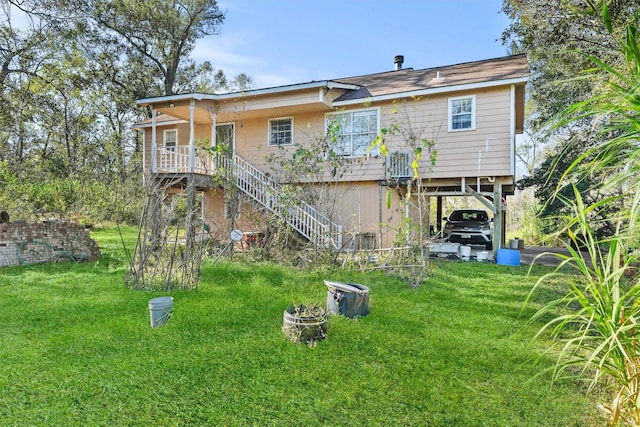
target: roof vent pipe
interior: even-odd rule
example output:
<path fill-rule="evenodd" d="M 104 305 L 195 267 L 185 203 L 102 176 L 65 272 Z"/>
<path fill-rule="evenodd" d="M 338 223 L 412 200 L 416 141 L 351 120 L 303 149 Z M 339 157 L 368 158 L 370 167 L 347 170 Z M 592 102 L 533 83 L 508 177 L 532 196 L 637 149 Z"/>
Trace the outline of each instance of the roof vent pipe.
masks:
<path fill-rule="evenodd" d="M 402 55 L 396 55 L 394 58 L 395 70 L 401 70 L 404 62 L 404 56 Z"/>

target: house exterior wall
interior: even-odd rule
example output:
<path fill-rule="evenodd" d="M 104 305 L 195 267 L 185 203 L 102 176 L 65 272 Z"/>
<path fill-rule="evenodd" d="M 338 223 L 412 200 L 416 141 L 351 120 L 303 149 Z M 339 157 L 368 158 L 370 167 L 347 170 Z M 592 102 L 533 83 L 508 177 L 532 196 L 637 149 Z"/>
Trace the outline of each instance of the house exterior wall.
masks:
<path fill-rule="evenodd" d="M 289 110 L 297 108 L 303 108 L 304 105 L 316 104 L 320 99 L 320 90 L 316 88 L 295 92 L 288 92 L 280 94 L 272 94 L 268 96 L 263 95 L 259 96 L 243 96 L 229 100 L 223 101 L 217 105 L 215 110 L 222 120 L 227 121 L 235 120 L 239 117 L 252 115 L 256 111 L 285 109 Z"/>
<path fill-rule="evenodd" d="M 448 132 L 448 96 L 440 96 L 398 103 L 387 103 L 372 105 L 380 110 L 380 127 L 390 129 L 394 124 L 405 127 L 409 122 L 417 137 L 434 141 L 437 154 L 433 167 L 424 156 L 421 167 L 421 176 L 434 178 L 487 177 L 512 175 L 511 166 L 513 153 L 510 129 L 510 89 L 506 87 L 478 92 L 455 93 L 455 96 L 476 95 L 476 126 L 474 130 Z M 236 153 L 264 172 L 270 168 L 265 159 L 270 154 L 285 152 L 291 154 L 297 150 L 297 145 L 321 144 L 324 137 L 326 113 L 334 111 L 327 108 L 327 112 L 293 113 L 284 116 L 293 117 L 295 144 L 281 147 L 267 145 L 269 120 L 269 116 L 242 120 L 242 126 L 236 125 Z M 383 156 L 373 156 L 367 159 L 352 159 L 349 172 L 345 179 L 359 181 L 379 180 L 385 178 L 385 162 Z M 387 144 L 389 151 L 405 151 L 409 149 L 400 135 L 390 135 Z M 343 111 L 352 111 L 360 108 L 350 108 Z"/>
<path fill-rule="evenodd" d="M 343 241 L 346 247 L 359 250 L 361 235 L 373 236 L 375 248 L 391 246 L 394 242 L 395 232 L 404 214 L 404 204 L 397 192 L 390 188 L 391 204 L 387 206 L 387 195 L 388 187 L 382 186 L 377 182 L 345 182 L 325 187 L 316 187 L 308 190 L 317 194 L 318 203 L 316 205 L 322 213 L 331 217 L 333 221 L 342 225 L 344 230 Z M 234 223 L 225 217 L 225 204 L 222 189 L 210 189 L 204 195 L 203 221 L 209 225 L 215 238 L 222 240 L 228 239 L 228 234 L 232 228 L 238 228 L 242 231 L 252 233 L 265 233 L 265 215 L 249 202 L 241 201 L 239 209 L 240 217 Z"/>
<path fill-rule="evenodd" d="M 376 248 L 393 246 L 397 228 L 403 217 L 404 207 L 399 195 L 396 191 L 380 184 L 376 181 L 356 181 L 337 184 L 333 189 L 336 203 L 331 212 L 333 220 L 343 225 L 344 232 L 343 241 L 348 248 L 357 249 L 364 249 L 361 244 L 363 235 L 369 235 L 373 236 Z M 387 193 L 389 189 L 391 203 L 387 207 Z M 371 246 L 366 249 L 373 249 Z"/>
<path fill-rule="evenodd" d="M 428 153 L 423 154 L 420 170 L 421 177 L 432 180 L 452 180 L 502 177 L 513 182 L 513 145 L 512 91 L 510 85 L 471 91 L 449 93 L 397 102 L 390 101 L 350 106 L 338 111 L 349 111 L 375 108 L 379 110 L 380 128 L 410 127 L 418 138 L 434 141 L 435 165 L 430 165 Z M 280 176 L 266 159 L 270 155 L 281 155 L 289 159 L 299 147 L 325 143 L 326 114 L 337 111 L 320 102 L 320 93 L 316 90 L 297 95 L 292 94 L 269 100 L 241 99 L 244 105 L 229 103 L 222 105 L 217 116 L 217 123 L 235 123 L 235 152 L 254 166 L 274 177 Z M 397 227 L 405 213 L 398 191 L 390 191 L 391 207 L 386 206 L 387 187 L 381 184 L 386 180 L 385 156 L 372 155 L 365 158 L 346 159 L 344 168 L 338 176 L 331 174 L 328 169 L 319 181 L 332 184 L 334 205 L 321 207 L 320 212 L 329 212 L 332 219 L 343 226 L 345 243 L 363 233 L 373 233 L 376 237 L 376 246 L 388 247 L 392 245 Z M 475 126 L 474 130 L 448 131 L 448 98 L 475 95 Z M 206 191 L 204 214 L 205 220 L 213 229 L 228 230 L 229 222 L 225 217 L 224 201 L 220 188 Z M 269 120 L 283 117 L 293 117 L 294 144 L 283 146 L 268 146 Z M 247 203 L 241 203 L 241 217 L 235 225 L 245 231 L 261 231 L 260 214 Z M 188 122 L 175 125 L 157 125 L 156 137 L 157 147 L 163 146 L 163 129 L 178 129 L 178 145 L 189 145 L 190 130 Z M 411 151 L 399 133 L 387 134 L 386 143 L 389 151 Z M 195 140 L 211 139 L 212 123 L 195 124 Z M 145 128 L 145 165 L 151 165 L 151 128 Z M 312 102 L 317 103 L 313 109 L 305 108 Z M 315 180 L 308 177 L 301 180 L 310 183 Z M 324 97 L 335 97 L 335 92 L 330 92 Z M 261 113 L 260 107 L 267 108 Z"/>
<path fill-rule="evenodd" d="M 239 209 L 239 215 L 237 219 L 233 220 L 226 215 L 227 209 L 225 206 L 224 195 L 222 188 L 213 188 L 204 192 L 203 203 L 203 221 L 210 227 L 211 233 L 215 239 L 222 241 L 229 240 L 231 229 L 239 229 L 245 232 L 265 232 L 265 218 L 262 212 L 255 208 L 253 204 L 240 198 Z"/>
<path fill-rule="evenodd" d="M 510 117 L 511 93 L 509 87 L 485 89 L 480 92 L 461 92 L 451 96 L 476 95 L 476 126 L 474 130 L 449 132 L 447 128 L 449 96 L 435 96 L 423 99 L 396 103 L 391 102 L 372 105 L 380 110 L 380 127 L 389 129 L 395 124 L 403 127 L 409 122 L 416 136 L 434 141 L 436 153 L 435 165 L 431 166 L 425 157 L 422 162 L 421 175 L 432 178 L 444 178 L 504 176 L 512 175 L 511 167 L 513 152 L 511 148 Z M 322 143 L 324 137 L 326 114 L 334 111 L 328 108 L 324 111 L 297 113 L 293 107 L 288 114 L 257 117 L 245 119 L 240 116 L 228 123 L 235 123 L 235 152 L 262 171 L 271 172 L 266 160 L 267 155 L 282 152 L 293 154 L 298 147 Z M 380 180 L 385 178 L 385 161 L 380 155 L 365 159 L 351 159 L 350 171 L 345 180 L 356 181 Z M 280 147 L 268 145 L 269 119 L 292 116 L 294 125 L 294 144 Z M 190 134 L 189 124 L 157 126 L 156 142 L 158 147 L 163 146 L 163 129 L 178 129 L 178 145 L 188 145 Z M 211 124 L 195 125 L 195 140 L 211 142 Z M 391 135 L 386 138 L 389 151 L 408 150 L 400 135 Z M 150 165 L 152 131 L 148 127 L 145 131 L 145 162 Z M 343 111 L 352 111 L 360 108 L 350 108 Z"/>

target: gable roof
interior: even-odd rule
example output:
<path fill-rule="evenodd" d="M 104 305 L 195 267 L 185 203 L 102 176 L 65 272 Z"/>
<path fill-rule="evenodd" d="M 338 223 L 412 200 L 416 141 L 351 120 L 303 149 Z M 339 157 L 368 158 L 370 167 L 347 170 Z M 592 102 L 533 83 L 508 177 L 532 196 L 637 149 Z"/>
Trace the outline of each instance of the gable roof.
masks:
<path fill-rule="evenodd" d="M 355 101 L 359 102 L 367 98 L 374 98 L 378 99 L 396 97 L 401 94 L 423 94 L 461 90 L 461 86 L 471 88 L 499 84 L 524 83 L 528 80 L 529 68 L 526 54 L 511 56 L 464 63 L 440 67 L 417 70 L 410 68 L 387 72 L 347 78 L 335 79 L 336 82 L 357 85 L 360 89 L 353 91 L 347 91 L 333 102 L 338 105 Z"/>
<path fill-rule="evenodd" d="M 513 84 L 524 84 L 528 81 L 529 68 L 526 55 L 522 54 L 418 70 L 410 68 L 360 76 L 308 82 L 268 88 L 255 89 L 239 92 L 216 94 L 204 94 L 200 93 L 180 94 L 138 100 L 137 105 L 142 106 L 163 102 L 190 100 L 206 100 L 219 101 L 251 96 L 266 96 L 316 88 L 340 89 L 345 91 L 333 101 L 333 105 L 337 106 L 402 97 L 417 96 L 493 86 Z"/>

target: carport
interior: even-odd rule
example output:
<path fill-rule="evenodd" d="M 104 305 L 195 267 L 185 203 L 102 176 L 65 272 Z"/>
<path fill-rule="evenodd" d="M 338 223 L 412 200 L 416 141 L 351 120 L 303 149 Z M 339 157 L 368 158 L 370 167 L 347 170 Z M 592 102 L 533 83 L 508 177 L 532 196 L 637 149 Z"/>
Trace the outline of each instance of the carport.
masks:
<path fill-rule="evenodd" d="M 514 194 L 514 188 L 513 181 L 505 178 L 501 180 L 491 177 L 472 179 L 475 184 L 475 188 L 469 185 L 464 177 L 454 186 L 443 182 L 442 185 L 434 186 L 430 185 L 426 187 L 423 194 L 427 196 L 430 204 L 432 199 L 435 199 L 436 205 L 436 214 L 435 229 L 437 235 L 442 231 L 443 208 L 446 197 L 473 197 L 479 201 L 487 210 L 493 214 L 493 233 L 492 237 L 494 250 L 505 247 L 506 221 L 506 210 L 505 197 Z"/>

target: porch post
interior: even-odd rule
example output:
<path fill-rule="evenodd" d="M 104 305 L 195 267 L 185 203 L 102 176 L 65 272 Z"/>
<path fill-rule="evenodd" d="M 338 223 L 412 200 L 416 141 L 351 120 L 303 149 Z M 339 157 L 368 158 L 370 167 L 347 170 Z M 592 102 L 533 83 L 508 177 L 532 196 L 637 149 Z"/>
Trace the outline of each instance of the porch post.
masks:
<path fill-rule="evenodd" d="M 152 121 L 152 132 L 151 155 L 151 173 L 157 173 L 156 150 L 157 138 L 156 115 L 156 110 L 152 105 L 151 109 Z"/>
<path fill-rule="evenodd" d="M 217 115 L 217 113 L 214 113 L 211 115 L 212 119 L 211 139 L 211 147 L 215 147 L 217 143 L 216 138 Z"/>
<path fill-rule="evenodd" d="M 194 174 L 195 170 L 195 137 L 194 120 L 195 100 L 192 99 L 190 102 L 190 117 L 189 124 L 190 128 L 189 149 L 189 172 Z"/>
<path fill-rule="evenodd" d="M 217 134 L 216 130 L 217 124 L 217 113 L 211 113 L 212 124 L 211 133 L 211 138 L 212 156 L 210 157 L 212 161 L 212 174 L 214 167 L 216 170 L 219 163 L 219 155 L 217 151 Z"/>

